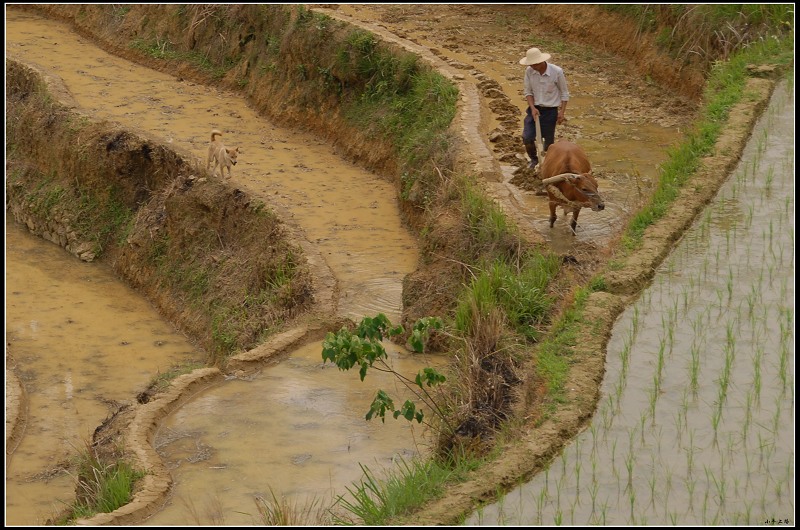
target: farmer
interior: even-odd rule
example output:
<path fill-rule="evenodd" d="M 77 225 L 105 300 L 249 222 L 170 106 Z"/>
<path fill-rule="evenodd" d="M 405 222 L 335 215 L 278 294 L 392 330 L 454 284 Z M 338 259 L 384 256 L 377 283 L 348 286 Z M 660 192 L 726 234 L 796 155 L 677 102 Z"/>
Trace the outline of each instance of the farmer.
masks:
<path fill-rule="evenodd" d="M 524 75 L 523 92 L 528 104 L 523 129 L 523 142 L 527 153 L 531 160 L 529 167 L 534 169 L 540 161 L 535 142 L 536 138 L 535 117 L 539 117 L 544 152 L 555 140 L 555 133 L 556 125 L 563 123 L 569 95 L 567 84 L 563 69 L 557 65 L 547 62 L 551 55 L 547 53 L 543 53 L 537 48 L 530 48 L 525 57 L 518 62 L 526 66 Z M 544 159 L 544 153 L 540 154 Z"/>

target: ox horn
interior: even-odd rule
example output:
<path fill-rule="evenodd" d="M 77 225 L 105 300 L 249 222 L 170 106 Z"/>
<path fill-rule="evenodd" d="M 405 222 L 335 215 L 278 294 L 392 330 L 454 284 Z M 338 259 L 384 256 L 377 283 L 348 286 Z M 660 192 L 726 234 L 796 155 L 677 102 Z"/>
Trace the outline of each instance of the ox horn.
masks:
<path fill-rule="evenodd" d="M 564 180 L 569 177 L 576 176 L 572 173 L 565 173 L 551 177 L 542 180 L 543 185 L 548 185 L 563 181 Z"/>

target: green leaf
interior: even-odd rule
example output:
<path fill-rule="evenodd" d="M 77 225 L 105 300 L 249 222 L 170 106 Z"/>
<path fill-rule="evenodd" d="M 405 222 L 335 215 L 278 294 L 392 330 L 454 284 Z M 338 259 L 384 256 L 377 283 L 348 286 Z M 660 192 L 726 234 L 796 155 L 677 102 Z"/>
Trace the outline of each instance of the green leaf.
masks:
<path fill-rule="evenodd" d="M 366 420 L 371 420 L 372 416 L 377 416 L 381 418 L 382 422 L 385 422 L 386 410 L 396 411 L 392 399 L 382 390 L 378 390 L 374 399 L 366 416 Z"/>
<path fill-rule="evenodd" d="M 421 388 L 423 388 L 423 383 L 430 387 L 439 384 L 446 382 L 446 377 L 438 372 L 434 368 L 426 367 L 418 373 L 415 379 L 415 383 Z"/>
<path fill-rule="evenodd" d="M 409 338 L 409 343 L 413 351 L 418 352 L 423 352 L 427 341 L 433 329 L 442 329 L 442 324 L 441 319 L 434 317 L 423 317 L 416 322 L 412 329 L 411 335 Z"/>
<path fill-rule="evenodd" d="M 421 423 L 424 414 L 420 411 L 416 411 L 416 407 L 414 403 L 409 400 L 406 400 L 401 409 L 394 412 L 394 418 L 396 419 L 401 415 L 408 421 L 412 421 L 415 419 Z"/>

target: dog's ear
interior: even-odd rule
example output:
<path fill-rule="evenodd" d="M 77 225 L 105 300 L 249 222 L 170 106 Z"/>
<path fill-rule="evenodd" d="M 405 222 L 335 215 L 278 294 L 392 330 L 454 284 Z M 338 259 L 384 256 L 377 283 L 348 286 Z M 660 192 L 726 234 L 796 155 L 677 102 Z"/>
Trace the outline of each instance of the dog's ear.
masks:
<path fill-rule="evenodd" d="M 235 150 L 238 153 L 242 153 L 241 149 L 238 147 L 236 147 Z"/>

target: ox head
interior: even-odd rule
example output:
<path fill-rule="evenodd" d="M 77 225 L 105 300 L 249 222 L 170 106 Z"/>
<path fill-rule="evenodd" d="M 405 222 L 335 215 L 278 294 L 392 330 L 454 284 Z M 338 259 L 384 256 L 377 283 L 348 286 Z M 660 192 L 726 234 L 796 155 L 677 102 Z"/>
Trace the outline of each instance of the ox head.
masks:
<path fill-rule="evenodd" d="M 565 173 L 541 180 L 546 187 L 555 186 L 563 197 L 555 197 L 556 200 L 562 202 L 566 199 L 566 201 L 579 204 L 584 207 L 588 207 L 595 211 L 599 211 L 604 209 L 604 201 L 598 190 L 598 184 L 594 177 L 591 173 Z M 552 192 L 549 192 L 553 201 Z"/>

